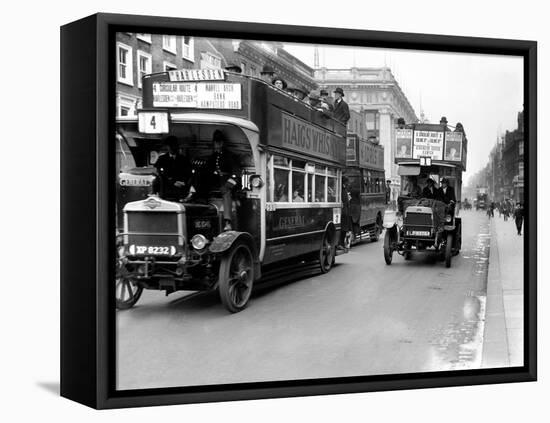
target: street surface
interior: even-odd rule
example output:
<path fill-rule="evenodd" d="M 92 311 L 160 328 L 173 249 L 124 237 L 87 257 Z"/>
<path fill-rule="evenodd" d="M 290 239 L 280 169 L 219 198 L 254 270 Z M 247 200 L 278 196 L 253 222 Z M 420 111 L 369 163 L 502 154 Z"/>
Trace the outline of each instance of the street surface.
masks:
<path fill-rule="evenodd" d="M 226 311 L 215 294 L 192 294 L 184 292 L 165 297 L 161 291 L 146 291 L 133 309 L 117 312 L 117 389 L 132 389 L 263 381 L 470 369 L 481 368 L 487 286 L 487 275 L 490 239 L 490 223 L 484 212 L 463 211 L 463 242 L 461 255 L 453 257 L 452 267 L 448 269 L 432 255 L 415 254 L 410 262 L 395 253 L 392 266 L 384 264 L 382 240 L 376 243 L 364 242 L 353 247 L 349 253 L 337 257 L 337 265 L 326 275 L 317 274 L 255 294 L 244 312 L 231 314 Z"/>

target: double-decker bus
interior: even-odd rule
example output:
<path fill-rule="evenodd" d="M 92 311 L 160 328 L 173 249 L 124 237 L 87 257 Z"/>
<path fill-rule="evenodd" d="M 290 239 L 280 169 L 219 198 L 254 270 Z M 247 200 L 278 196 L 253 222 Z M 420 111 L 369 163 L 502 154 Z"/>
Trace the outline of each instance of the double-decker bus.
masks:
<path fill-rule="evenodd" d="M 378 240 L 383 229 L 383 218 L 386 207 L 386 190 L 384 166 L 384 147 L 375 143 L 364 139 L 351 132 L 347 134 L 346 165 L 344 175 L 348 180 L 349 191 L 351 195 L 350 204 L 350 211 L 351 227 L 345 237 L 344 245 L 347 249 L 354 243 L 363 239 Z"/>
<path fill-rule="evenodd" d="M 217 290 L 224 305 L 230 312 L 238 312 L 247 306 L 253 286 L 261 282 L 263 274 L 286 268 L 289 263 L 317 262 L 320 272 L 328 272 L 334 263 L 341 225 L 341 180 L 346 161 L 346 130 L 345 125 L 281 90 L 256 78 L 220 70 L 178 70 L 149 75 L 143 77 L 143 107 L 136 116 L 117 119 L 117 146 L 121 165 L 118 183 L 119 267 L 117 278 L 117 306 L 122 309 L 132 307 L 145 289 L 163 290 L 169 293 L 181 290 Z M 177 138 L 179 150 L 184 153 L 192 164 L 198 196 L 173 201 L 154 192 L 159 178 L 154 167 L 156 161 L 167 149 L 163 141 L 168 134 Z M 226 230 L 223 219 L 227 215 L 220 186 L 209 186 L 207 164 L 213 153 L 213 139 L 216 133 L 224 137 L 224 150 L 234 158 L 236 186 L 232 191 L 231 229 Z"/>

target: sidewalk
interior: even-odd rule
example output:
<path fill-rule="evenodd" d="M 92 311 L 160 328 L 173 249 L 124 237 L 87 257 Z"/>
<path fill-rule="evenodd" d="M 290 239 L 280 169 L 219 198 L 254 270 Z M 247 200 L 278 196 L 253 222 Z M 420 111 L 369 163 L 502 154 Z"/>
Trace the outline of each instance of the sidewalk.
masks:
<path fill-rule="evenodd" d="M 482 361 L 482 368 L 523 366 L 523 244 L 524 240 L 522 227 L 522 235 L 518 236 L 514 220 L 510 219 L 506 222 L 496 214 L 491 223 L 491 238 L 487 288 L 487 297 L 485 327 Z"/>

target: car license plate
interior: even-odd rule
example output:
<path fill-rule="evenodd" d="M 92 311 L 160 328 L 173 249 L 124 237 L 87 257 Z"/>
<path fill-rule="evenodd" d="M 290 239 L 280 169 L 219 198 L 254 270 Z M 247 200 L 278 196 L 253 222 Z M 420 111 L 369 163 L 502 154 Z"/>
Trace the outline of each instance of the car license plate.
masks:
<path fill-rule="evenodd" d="M 409 230 L 411 231 L 407 231 L 407 235 L 410 236 L 430 236 L 430 231 L 425 231 Z"/>
<path fill-rule="evenodd" d="M 130 245 L 128 250 L 131 255 L 155 255 L 170 256 L 175 255 L 177 250 L 175 246 L 148 246 L 134 245 Z"/>

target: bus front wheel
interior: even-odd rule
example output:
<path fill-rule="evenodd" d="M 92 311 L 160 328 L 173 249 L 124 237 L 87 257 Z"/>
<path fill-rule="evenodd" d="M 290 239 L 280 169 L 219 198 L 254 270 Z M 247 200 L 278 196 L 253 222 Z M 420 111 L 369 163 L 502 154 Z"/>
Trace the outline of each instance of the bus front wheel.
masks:
<path fill-rule="evenodd" d="M 237 241 L 231 248 L 227 254 L 221 260 L 219 272 L 219 293 L 222 303 L 227 310 L 233 313 L 239 312 L 245 308 L 251 295 L 254 278 L 254 265 L 252 253 L 250 248 L 246 243 Z"/>

